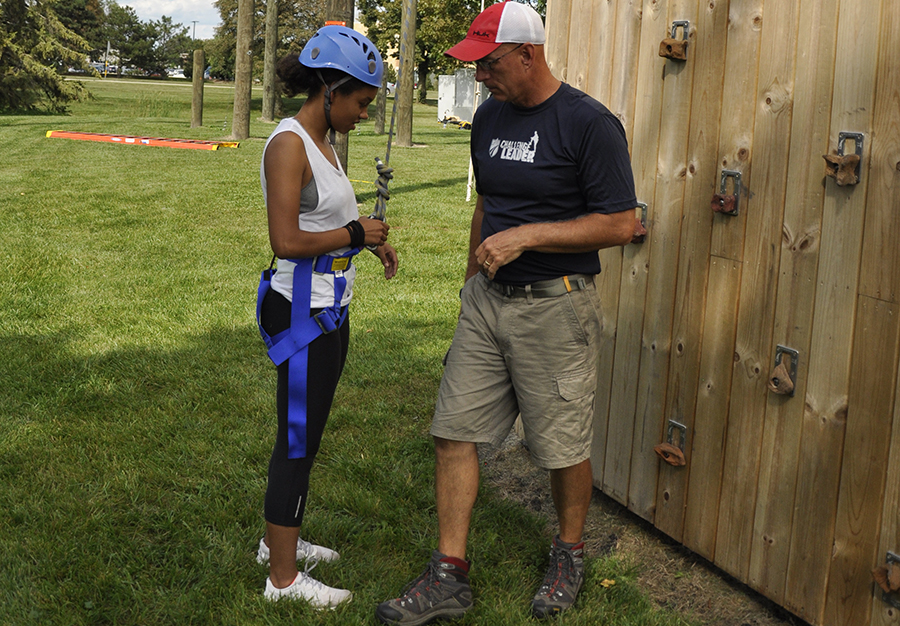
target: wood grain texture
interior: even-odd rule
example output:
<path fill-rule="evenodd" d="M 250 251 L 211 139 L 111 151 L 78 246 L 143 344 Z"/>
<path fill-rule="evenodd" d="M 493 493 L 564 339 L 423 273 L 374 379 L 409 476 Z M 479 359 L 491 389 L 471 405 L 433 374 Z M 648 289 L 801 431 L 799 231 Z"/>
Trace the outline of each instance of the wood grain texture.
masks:
<path fill-rule="evenodd" d="M 792 126 L 790 130 L 790 159 L 784 208 L 773 342 L 798 350 L 800 355 L 794 398 L 769 395 L 766 408 L 757 499 L 755 511 L 749 580 L 753 587 L 780 604 L 784 597 L 796 492 L 801 437 L 811 341 L 824 193 L 820 157 L 827 151 L 832 93 L 833 62 L 837 27 L 838 0 L 805 0 L 799 3 L 800 25 L 797 37 Z"/>

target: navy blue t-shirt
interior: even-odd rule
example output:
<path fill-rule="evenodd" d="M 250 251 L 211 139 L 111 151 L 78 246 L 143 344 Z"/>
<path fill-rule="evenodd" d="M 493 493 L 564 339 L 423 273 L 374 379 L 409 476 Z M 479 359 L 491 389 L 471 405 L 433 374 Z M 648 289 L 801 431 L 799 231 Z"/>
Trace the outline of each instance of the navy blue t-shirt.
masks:
<path fill-rule="evenodd" d="M 522 108 L 490 98 L 477 109 L 472 125 L 471 150 L 477 192 L 483 196 L 484 214 L 481 231 L 481 241 L 497 232 L 527 223 L 571 220 L 590 213 L 612 213 L 634 209 L 637 205 L 625 132 L 619 121 L 604 105 L 564 82 L 553 96 L 533 108 Z M 526 251 L 518 259 L 499 269 L 494 280 L 503 284 L 522 285 L 575 273 L 596 274 L 601 270 L 597 251 L 581 253 L 545 253 Z"/>

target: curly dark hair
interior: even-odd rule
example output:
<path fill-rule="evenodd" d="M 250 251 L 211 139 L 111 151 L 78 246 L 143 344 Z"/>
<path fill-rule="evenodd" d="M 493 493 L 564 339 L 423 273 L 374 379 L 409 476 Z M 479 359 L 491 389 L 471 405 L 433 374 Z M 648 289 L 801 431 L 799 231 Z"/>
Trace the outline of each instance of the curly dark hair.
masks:
<path fill-rule="evenodd" d="M 299 61 L 299 53 L 291 53 L 280 60 L 276 67 L 276 73 L 282 84 L 282 89 L 287 97 L 293 97 L 298 94 L 304 93 L 309 97 L 313 97 L 324 87 L 324 83 L 331 84 L 348 75 L 344 72 L 334 69 L 324 68 L 317 71 L 302 65 Z M 335 91 L 344 95 L 350 94 L 358 90 L 370 86 L 354 77 L 339 86 Z"/>

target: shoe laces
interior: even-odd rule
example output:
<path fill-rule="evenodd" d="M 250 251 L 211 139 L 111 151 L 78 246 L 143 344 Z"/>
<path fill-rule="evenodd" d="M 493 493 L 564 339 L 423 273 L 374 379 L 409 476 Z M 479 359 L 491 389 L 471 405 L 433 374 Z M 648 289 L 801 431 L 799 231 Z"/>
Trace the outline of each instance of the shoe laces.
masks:
<path fill-rule="evenodd" d="M 421 575 L 411 582 L 407 586 L 400 594 L 399 600 L 410 597 L 413 595 L 421 595 L 423 591 L 427 591 L 433 586 L 440 583 L 438 572 L 438 567 L 434 561 L 430 561 Z"/>
<path fill-rule="evenodd" d="M 316 555 L 316 551 L 314 547 L 311 543 L 306 541 L 301 538 L 298 538 L 298 547 L 300 551 L 305 557 L 307 559 L 313 559 Z"/>
<path fill-rule="evenodd" d="M 318 564 L 318 562 L 314 560 L 308 560 L 304 567 L 303 576 L 310 585 L 316 588 L 322 589 L 324 590 L 326 586 L 321 582 L 311 576 L 310 573 Z"/>
<path fill-rule="evenodd" d="M 571 576 L 572 571 L 575 570 L 574 554 L 572 552 L 554 544 L 551 548 L 550 555 L 550 563 L 541 590 L 548 595 L 552 594 L 561 583 L 564 584 Z"/>

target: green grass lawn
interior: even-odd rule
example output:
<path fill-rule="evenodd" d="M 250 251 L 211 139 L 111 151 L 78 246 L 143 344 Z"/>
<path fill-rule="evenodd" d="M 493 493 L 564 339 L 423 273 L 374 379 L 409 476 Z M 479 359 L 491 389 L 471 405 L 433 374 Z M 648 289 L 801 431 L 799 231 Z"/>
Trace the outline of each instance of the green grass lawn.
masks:
<path fill-rule="evenodd" d="M 413 148 L 392 148 L 391 164 L 396 170 L 387 214 L 401 262 L 397 278 L 386 283 L 375 256 L 363 253 L 351 316 L 352 348 L 313 477 L 303 536 L 341 550 L 341 562 L 317 567 L 314 575 L 328 584 L 352 589 L 354 601 L 335 611 L 316 613 L 302 603 L 268 603 L 261 597 L 267 570 L 254 561 L 263 526 L 262 501 L 274 431 L 274 371 L 254 323 L 257 280 L 271 259 L 258 173 L 262 146 L 274 125 L 259 122 L 260 92 L 254 91 L 251 137 L 235 149 L 207 151 L 129 146 L 46 138 L 49 129 L 197 139 L 226 139 L 231 125 L 231 88 L 207 84 L 203 128 L 190 129 L 190 86 L 184 82 L 86 81 L 95 99 L 73 106 L 69 116 L 0 116 L 0 342 L 0 624 L 373 624 L 375 604 L 396 594 L 423 566 L 435 544 L 432 444 L 427 432 L 441 370 L 456 318 L 472 205 L 465 202 L 469 133 L 437 124 L 436 106 L 416 105 Z M 551 530 L 544 520 L 484 490 L 475 514 L 470 544 L 476 605 L 462 624 L 529 624 L 528 603 L 543 573 Z M 576 610 L 558 620 L 560 624 L 687 624 L 677 616 L 655 610 L 634 584 L 638 566 L 609 558 L 588 561 L 588 580 Z M 374 156 L 384 157 L 387 136 L 375 136 L 370 120 L 351 135 L 348 173 L 367 212 L 374 204 Z M 617 581 L 609 590 L 598 583 L 606 577 Z M 295 113 L 301 102 L 290 100 L 286 112 Z"/>

